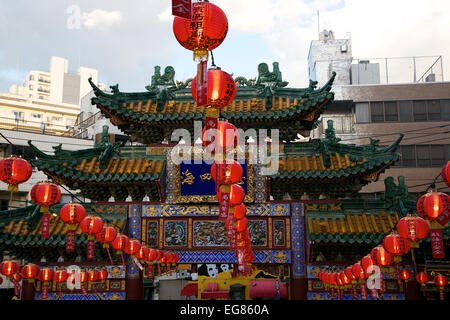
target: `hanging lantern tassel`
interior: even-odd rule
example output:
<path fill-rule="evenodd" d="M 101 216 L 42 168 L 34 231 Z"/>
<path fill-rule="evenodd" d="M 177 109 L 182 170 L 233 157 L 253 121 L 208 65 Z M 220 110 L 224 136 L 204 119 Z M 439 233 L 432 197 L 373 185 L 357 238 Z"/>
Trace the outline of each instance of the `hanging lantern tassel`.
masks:
<path fill-rule="evenodd" d="M 153 265 L 151 264 L 147 264 L 147 277 L 149 278 L 153 278 Z"/>
<path fill-rule="evenodd" d="M 194 61 L 201 62 L 207 61 L 209 57 L 209 54 L 208 49 L 202 48 L 198 48 L 193 51 L 193 57 Z"/>
<path fill-rule="evenodd" d="M 353 296 L 356 301 L 358 297 L 357 290 L 356 286 L 357 282 L 354 278 L 352 281 Z"/>
<path fill-rule="evenodd" d="M 49 212 L 49 207 L 45 206 L 41 206 L 40 208 L 40 212 L 43 213 L 42 220 L 42 224 L 41 237 L 43 238 L 47 238 L 49 237 L 49 233 L 50 223 L 51 216 Z"/>
<path fill-rule="evenodd" d="M 74 252 L 75 250 L 75 242 L 77 225 L 68 225 L 68 230 L 66 236 L 66 252 Z"/>
<path fill-rule="evenodd" d="M 402 260 L 401 256 L 394 256 L 395 267 L 397 278 L 397 282 L 400 290 L 401 290 L 403 286 L 402 285 L 402 281 L 401 277 L 400 266 L 399 264 Z"/>
<path fill-rule="evenodd" d="M 83 295 L 83 296 L 87 296 L 87 290 L 86 285 L 84 282 L 82 285 L 81 283 L 81 288 Z"/>
<path fill-rule="evenodd" d="M 58 283 L 57 285 L 59 290 L 58 300 L 60 300 L 62 296 L 62 283 Z"/>
<path fill-rule="evenodd" d="M 48 289 L 49 283 L 47 282 L 43 282 L 42 284 L 42 288 L 41 299 L 45 299 L 44 300 L 48 298 Z"/>
<path fill-rule="evenodd" d="M 157 270 L 159 276 L 161 273 L 161 267 L 159 263 L 157 263 Z"/>
<path fill-rule="evenodd" d="M 365 281 L 362 279 L 360 279 L 359 282 L 361 294 L 361 300 L 367 300 L 367 290 Z"/>
<path fill-rule="evenodd" d="M 440 291 L 440 299 L 441 301 L 444 300 L 444 287 L 442 286 L 439 287 Z"/>
<path fill-rule="evenodd" d="M 380 271 L 380 294 L 383 295 L 385 291 L 385 288 L 384 275 L 382 271 Z"/>
<path fill-rule="evenodd" d="M 16 280 L 13 276 L 12 278 L 11 276 L 10 281 L 13 283 L 15 291 L 15 296 L 19 296 L 21 288 L 20 283 L 16 281 Z"/>
<path fill-rule="evenodd" d="M 94 251 L 95 249 L 95 236 L 91 235 L 88 235 L 87 246 L 87 260 L 93 260 L 95 257 Z"/>
<path fill-rule="evenodd" d="M 373 288 L 372 290 L 371 288 L 371 294 L 372 298 L 377 299 L 378 299 L 378 294 L 377 289 Z"/>

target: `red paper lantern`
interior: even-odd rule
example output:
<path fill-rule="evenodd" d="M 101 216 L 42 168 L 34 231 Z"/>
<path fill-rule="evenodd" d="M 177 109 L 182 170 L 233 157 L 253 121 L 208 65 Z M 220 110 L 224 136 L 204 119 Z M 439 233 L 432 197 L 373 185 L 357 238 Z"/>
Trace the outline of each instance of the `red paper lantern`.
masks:
<path fill-rule="evenodd" d="M 63 222 L 71 225 L 75 225 L 81 222 L 86 216 L 86 212 L 85 208 L 81 205 L 77 203 L 68 203 L 62 207 L 59 214 L 60 218 Z"/>
<path fill-rule="evenodd" d="M 38 265 L 30 263 L 22 267 L 21 273 L 23 277 L 23 278 L 31 280 L 37 279 L 39 276 L 40 271 L 40 267 Z"/>
<path fill-rule="evenodd" d="M 219 181 L 218 183 L 222 185 L 230 185 L 238 183 L 241 181 L 243 173 L 243 168 L 238 162 L 233 160 L 233 163 L 224 163 L 220 165 Z M 217 173 L 216 171 L 218 166 L 215 161 L 211 167 L 211 176 L 217 184 Z"/>
<path fill-rule="evenodd" d="M 98 271 L 92 270 L 88 272 L 88 281 L 90 282 L 94 282 L 98 280 L 99 280 L 100 275 Z"/>
<path fill-rule="evenodd" d="M 448 207 L 450 200 L 447 194 L 439 192 L 430 192 L 420 197 L 416 204 L 416 207 L 419 214 L 423 218 L 431 221 L 435 219 Z"/>
<path fill-rule="evenodd" d="M 158 255 L 157 252 L 158 251 L 154 249 L 150 249 L 147 256 L 146 260 L 150 262 L 155 261 Z"/>
<path fill-rule="evenodd" d="M 387 236 L 383 239 L 383 247 L 390 253 L 395 256 L 400 256 L 405 254 L 409 252 L 410 248 L 410 242 L 409 240 L 402 237 L 397 233 L 393 232 Z"/>
<path fill-rule="evenodd" d="M 81 272 L 80 273 L 80 283 L 83 284 L 87 282 L 89 278 L 88 272 L 83 271 Z"/>
<path fill-rule="evenodd" d="M 117 232 L 115 228 L 111 227 L 103 227 L 101 231 L 95 235 L 97 240 L 98 241 L 104 244 L 104 247 L 109 247 L 109 243 L 110 243 L 115 240 L 117 236 Z"/>
<path fill-rule="evenodd" d="M 12 277 L 16 282 L 20 282 L 22 279 L 22 275 L 19 273 L 15 273 Z"/>
<path fill-rule="evenodd" d="M 417 242 L 427 237 L 429 233 L 429 226 L 427 222 L 423 219 L 417 216 L 406 216 L 398 221 L 397 226 L 397 230 L 400 236 L 413 242 Z"/>
<path fill-rule="evenodd" d="M 443 180 L 449 188 L 450 186 L 450 161 L 448 161 L 444 166 L 442 169 L 441 176 Z"/>
<path fill-rule="evenodd" d="M 370 256 L 371 255 L 365 255 L 361 260 L 361 265 L 365 273 L 368 274 L 368 268 L 373 265 L 375 264 Z"/>
<path fill-rule="evenodd" d="M 371 252 L 371 257 L 374 264 L 380 266 L 388 266 L 392 264 L 393 257 L 392 256 L 382 245 L 375 247 Z"/>
<path fill-rule="evenodd" d="M 426 286 L 424 285 L 429 281 L 429 277 L 425 272 L 421 272 L 417 274 L 416 277 L 417 282 L 419 282 L 422 286 Z"/>
<path fill-rule="evenodd" d="M 245 192 L 243 188 L 240 185 L 234 184 L 231 186 L 230 197 L 230 205 L 232 206 L 236 206 L 240 204 L 244 201 L 245 196 Z M 217 194 L 217 198 L 219 202 L 221 198 L 221 192 L 220 190 Z"/>
<path fill-rule="evenodd" d="M 194 52 L 194 59 L 199 58 L 203 60 L 208 57 L 208 52 L 218 47 L 224 40 L 228 31 L 228 21 L 226 16 L 222 9 L 212 3 L 206 2 L 196 2 L 192 4 L 193 15 L 191 20 L 184 19 L 179 17 L 174 17 L 173 27 L 173 31 L 178 42 L 185 48 Z"/>
<path fill-rule="evenodd" d="M 103 281 L 107 279 L 108 275 L 108 274 L 107 270 L 103 269 L 101 271 L 100 269 L 99 276 L 99 280 Z"/>
<path fill-rule="evenodd" d="M 54 272 L 52 269 L 48 268 L 44 268 L 40 270 L 39 277 L 38 277 L 40 281 L 45 282 L 51 282 L 53 278 Z"/>
<path fill-rule="evenodd" d="M 435 276 L 433 280 L 436 286 L 440 287 L 444 287 L 448 285 L 448 278 L 446 276 L 439 274 L 436 276 Z"/>
<path fill-rule="evenodd" d="M 117 251 L 119 253 L 121 253 L 128 244 L 130 240 L 129 239 L 126 235 L 120 234 L 116 236 L 116 237 L 111 243 L 111 247 Z"/>
<path fill-rule="evenodd" d="M 215 143 L 217 139 L 217 149 L 222 153 L 230 151 L 237 147 L 239 140 L 239 133 L 234 125 L 226 121 L 218 121 L 217 130 L 210 130 L 206 131 L 206 127 L 203 128 L 202 135 L 202 142 L 205 147 L 212 143 Z M 211 150 L 211 154 L 215 154 L 215 150 Z"/>
<path fill-rule="evenodd" d="M 11 186 L 16 186 L 29 180 L 32 174 L 32 168 L 29 162 L 19 157 L 13 155 L 7 158 L 0 160 L 0 180 Z"/>
<path fill-rule="evenodd" d="M 218 108 L 223 108 L 229 105 L 233 100 L 236 94 L 236 85 L 234 80 L 232 76 L 218 68 L 219 69 L 212 69 L 208 70 L 207 74 L 208 88 L 208 98 L 207 102 L 208 106 Z M 195 101 L 197 101 L 197 76 L 192 80 L 191 91 L 192 95 Z"/>
<path fill-rule="evenodd" d="M 365 279 L 367 276 L 360 262 L 356 263 L 352 266 L 352 272 L 356 279 Z"/>
<path fill-rule="evenodd" d="M 406 281 L 410 279 L 411 275 L 411 272 L 407 269 L 403 269 L 400 274 L 401 278 Z"/>
<path fill-rule="evenodd" d="M 246 212 L 247 210 L 245 205 L 241 203 L 241 204 L 235 206 L 234 209 L 234 218 L 237 220 L 243 219 L 246 215 Z"/>
<path fill-rule="evenodd" d="M 142 246 L 141 246 L 140 250 L 136 253 L 136 257 L 141 260 L 146 260 L 149 254 L 150 250 L 150 248 L 144 245 Z"/>
<path fill-rule="evenodd" d="M 246 218 L 244 218 L 239 220 L 238 220 L 236 224 L 236 230 L 239 232 L 244 232 L 248 225 L 248 222 Z"/>
<path fill-rule="evenodd" d="M 139 251 L 141 249 L 141 245 L 139 241 L 137 240 L 130 240 L 126 245 L 124 248 L 124 252 L 132 256 L 136 255 Z"/>
<path fill-rule="evenodd" d="M 346 276 L 349 280 L 349 281 L 353 280 L 357 279 L 356 278 L 352 271 L 352 266 L 347 267 L 344 271 L 344 272 Z"/>
<path fill-rule="evenodd" d="M 19 271 L 20 266 L 18 262 L 13 260 L 6 260 L 8 261 L 4 261 L 1 266 L 1 272 L 4 276 L 9 277 L 13 276 L 13 275 Z"/>
<path fill-rule="evenodd" d="M 83 233 L 85 233 L 89 236 L 94 236 L 102 230 L 103 226 L 103 222 L 101 218 L 94 216 L 87 216 L 81 221 L 80 226 L 80 227 Z"/>
<path fill-rule="evenodd" d="M 58 283 L 62 283 L 66 281 L 68 277 L 68 274 L 66 270 L 61 270 L 54 272 L 53 279 L 53 281 Z"/>
<path fill-rule="evenodd" d="M 30 190 L 30 195 L 32 202 L 42 207 L 48 207 L 56 204 L 59 202 L 61 194 L 60 188 L 57 185 L 50 182 L 40 182 L 32 187 L 31 192 Z"/>

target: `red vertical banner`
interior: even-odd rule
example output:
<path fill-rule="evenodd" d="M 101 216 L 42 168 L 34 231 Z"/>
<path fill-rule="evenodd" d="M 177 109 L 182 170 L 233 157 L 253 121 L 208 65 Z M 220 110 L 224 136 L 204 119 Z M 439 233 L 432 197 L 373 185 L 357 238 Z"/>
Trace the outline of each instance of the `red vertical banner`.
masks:
<path fill-rule="evenodd" d="M 443 242 L 442 235 L 442 230 L 440 229 L 431 229 L 430 234 L 432 249 L 432 254 L 433 258 L 445 258 Z"/>
<path fill-rule="evenodd" d="M 192 0 L 172 0 L 172 15 L 182 18 L 186 19 L 191 20 L 192 12 Z"/>
<path fill-rule="evenodd" d="M 208 91 L 207 70 L 207 60 L 203 61 L 198 64 L 197 73 L 197 106 L 207 106 L 208 104 Z"/>
<path fill-rule="evenodd" d="M 49 212 L 45 212 L 47 213 L 43 213 L 42 224 L 41 237 L 44 238 L 48 238 L 49 236 L 50 223 L 51 215 Z"/>
<path fill-rule="evenodd" d="M 85 284 L 81 284 L 81 289 L 84 296 L 88 295 L 87 294 L 87 289 Z"/>
<path fill-rule="evenodd" d="M 397 281 L 399 288 L 400 291 L 403 290 L 403 283 L 401 278 L 400 267 L 399 263 L 397 261 L 395 264 L 395 268 L 397 277 Z"/>
<path fill-rule="evenodd" d="M 367 289 L 365 281 L 361 281 L 360 283 L 361 299 L 362 300 L 367 300 Z"/>
<path fill-rule="evenodd" d="M 48 284 L 47 282 L 43 282 L 42 286 L 41 299 L 45 299 L 44 300 L 48 298 Z"/>
<path fill-rule="evenodd" d="M 94 258 L 95 240 L 91 238 L 88 238 L 92 236 L 88 236 L 87 249 L 87 260 L 93 260 Z"/>
<path fill-rule="evenodd" d="M 450 208 L 448 208 L 444 210 L 434 221 L 438 222 L 441 225 L 445 227 L 446 225 L 450 220 Z"/>
<path fill-rule="evenodd" d="M 149 278 L 153 278 L 153 264 L 147 264 L 147 277 Z"/>
<path fill-rule="evenodd" d="M 226 220 L 229 214 L 230 200 L 230 189 L 232 188 L 228 185 L 222 185 L 221 190 L 219 202 L 219 219 Z"/>
<path fill-rule="evenodd" d="M 74 252 L 75 250 L 75 244 L 76 230 L 72 229 L 70 229 L 67 231 L 66 238 L 67 238 L 66 243 L 66 252 Z"/>

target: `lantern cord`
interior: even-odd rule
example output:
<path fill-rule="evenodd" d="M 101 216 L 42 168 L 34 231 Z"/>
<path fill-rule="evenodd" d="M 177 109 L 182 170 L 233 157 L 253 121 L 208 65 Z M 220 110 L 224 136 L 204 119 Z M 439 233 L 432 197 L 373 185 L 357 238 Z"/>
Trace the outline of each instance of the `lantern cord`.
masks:
<path fill-rule="evenodd" d="M 215 67 L 216 67 L 214 60 L 213 51 L 210 51 L 211 55 L 212 66 Z"/>
<path fill-rule="evenodd" d="M 123 253 L 121 253 L 121 258 L 124 270 L 124 272 L 126 272 L 126 268 L 123 256 Z"/>
<path fill-rule="evenodd" d="M 415 273 L 417 276 L 417 267 L 415 257 L 414 248 L 411 248 L 411 255 L 414 268 Z"/>
<path fill-rule="evenodd" d="M 13 146 L 13 143 L 0 132 L 0 134 L 9 144 Z"/>

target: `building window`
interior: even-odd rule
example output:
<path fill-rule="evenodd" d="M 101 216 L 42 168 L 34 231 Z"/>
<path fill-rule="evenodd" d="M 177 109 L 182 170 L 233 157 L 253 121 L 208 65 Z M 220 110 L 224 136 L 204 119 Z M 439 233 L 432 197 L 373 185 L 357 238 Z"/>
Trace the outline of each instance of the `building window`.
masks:
<path fill-rule="evenodd" d="M 395 166 L 404 167 L 442 167 L 450 157 L 450 145 L 403 145 L 399 147 L 398 152 L 402 155 L 400 161 L 395 164 Z"/>
<path fill-rule="evenodd" d="M 31 114 L 33 118 L 37 119 L 41 119 L 42 115 L 41 114 L 33 113 Z"/>
<path fill-rule="evenodd" d="M 427 119 L 427 110 L 426 101 L 413 101 L 413 111 L 414 121 L 426 121 Z"/>
<path fill-rule="evenodd" d="M 440 101 L 438 100 L 429 100 L 428 102 L 427 100 L 428 114 L 428 120 L 434 121 L 439 120 L 441 120 L 441 110 Z"/>
<path fill-rule="evenodd" d="M 30 81 L 33 81 L 34 79 L 34 75 L 30 75 L 29 78 Z"/>
<path fill-rule="evenodd" d="M 442 100 L 440 101 L 442 112 L 442 120 L 450 120 L 450 100 Z"/>
<path fill-rule="evenodd" d="M 411 122 L 412 120 L 412 101 L 399 101 L 400 121 L 403 122 Z"/>
<path fill-rule="evenodd" d="M 359 123 L 369 123 L 370 121 L 369 103 L 357 103 L 355 104 L 355 108 L 356 122 Z"/>
<path fill-rule="evenodd" d="M 347 115 L 327 115 L 323 117 L 322 116 L 322 120 L 323 128 L 321 133 L 324 133 L 325 131 L 328 127 L 328 120 L 332 120 L 333 122 L 333 127 L 335 131 L 336 134 L 350 134 L 355 132 L 354 129 L 353 119 L 351 114 Z"/>
<path fill-rule="evenodd" d="M 384 117 L 383 102 L 374 102 L 372 103 L 371 104 L 371 114 L 372 122 L 384 122 Z"/>
<path fill-rule="evenodd" d="M 23 121 L 24 119 L 24 113 L 19 111 L 15 111 L 13 112 L 15 120 L 18 121 Z"/>
<path fill-rule="evenodd" d="M 386 102 L 384 103 L 385 111 L 385 121 L 398 121 L 398 117 L 397 102 L 393 101 L 395 102 Z"/>

